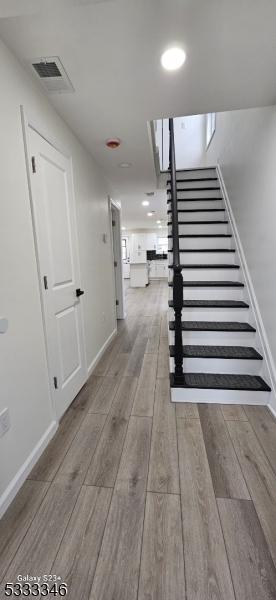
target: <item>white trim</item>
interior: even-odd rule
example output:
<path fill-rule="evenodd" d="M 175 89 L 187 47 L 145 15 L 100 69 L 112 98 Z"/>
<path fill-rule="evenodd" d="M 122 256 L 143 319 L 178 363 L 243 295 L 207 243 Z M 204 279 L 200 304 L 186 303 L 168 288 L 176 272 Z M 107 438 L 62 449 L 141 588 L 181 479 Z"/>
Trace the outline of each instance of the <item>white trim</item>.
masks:
<path fill-rule="evenodd" d="M 52 422 L 28 457 L 3 493 L 0 498 L 0 519 L 6 511 L 30 473 L 32 469 L 55 434 L 58 428 L 58 423 L 55 421 Z"/>
<path fill-rule="evenodd" d="M 271 404 L 267 404 L 269 405 L 267 407 L 273 416 L 275 419 L 276 417 L 276 412 L 275 408 L 272 407 Z"/>
<path fill-rule="evenodd" d="M 229 219 L 232 229 L 237 249 L 241 263 L 246 283 L 252 309 L 256 322 L 256 326 L 260 339 L 262 345 L 262 349 L 270 380 L 270 385 L 272 389 L 270 396 L 270 402 L 268 406 L 274 415 L 276 411 L 276 368 L 270 348 L 261 313 L 251 277 L 248 267 L 245 255 L 234 215 L 231 206 L 221 169 L 219 162 L 217 166 L 217 171 Z"/>
<path fill-rule="evenodd" d="M 117 333 L 117 329 L 116 327 L 104 343 L 102 347 L 90 364 L 88 367 L 88 377 L 90 376 L 101 358 L 105 351 L 108 347 Z"/>

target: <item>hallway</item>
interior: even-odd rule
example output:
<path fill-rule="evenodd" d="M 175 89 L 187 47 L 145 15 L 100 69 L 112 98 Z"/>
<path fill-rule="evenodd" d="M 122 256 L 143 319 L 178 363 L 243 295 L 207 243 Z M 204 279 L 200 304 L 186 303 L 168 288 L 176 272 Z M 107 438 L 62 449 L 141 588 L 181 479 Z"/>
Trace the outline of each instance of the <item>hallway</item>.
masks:
<path fill-rule="evenodd" d="M 118 333 L 98 364 L 92 376 L 63 417 L 58 431 L 0 523 L 0 566 L 1 600 L 4 596 L 4 583 L 17 581 L 17 575 L 36 577 L 51 573 L 67 585 L 70 600 L 246 600 L 276 600 L 276 423 L 266 407 L 170 404 L 167 323 L 167 284 L 157 280 L 145 289 L 127 289 L 127 320 L 119 322 Z"/>

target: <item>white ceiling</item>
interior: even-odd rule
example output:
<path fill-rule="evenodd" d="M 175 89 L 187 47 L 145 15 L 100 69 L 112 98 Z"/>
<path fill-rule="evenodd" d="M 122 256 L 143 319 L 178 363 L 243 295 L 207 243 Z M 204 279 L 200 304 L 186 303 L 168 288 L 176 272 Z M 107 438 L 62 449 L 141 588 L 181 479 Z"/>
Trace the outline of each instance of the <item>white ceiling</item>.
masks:
<path fill-rule="evenodd" d="M 54 105 L 103 168 L 122 202 L 125 224 L 129 227 L 144 227 L 150 224 L 141 205 L 145 192 L 155 189 L 155 175 L 146 122 L 154 118 L 192 114 L 274 104 L 276 100 L 276 2 L 272 0 L 166 0 L 0 0 L 0 35 L 25 66 L 32 57 L 47 56 L 59 56 L 75 88 L 76 93 L 50 96 Z M 182 44 L 187 54 L 186 65 L 178 72 L 165 73 L 160 65 L 160 56 L 163 50 L 173 43 Z M 118 136 L 123 140 L 119 151 L 108 151 L 103 142 L 110 136 Z M 165 218 L 165 199 L 160 191 L 154 201 L 159 216 Z M 118 163 L 129 160 L 133 166 L 129 169 L 119 169 Z"/>

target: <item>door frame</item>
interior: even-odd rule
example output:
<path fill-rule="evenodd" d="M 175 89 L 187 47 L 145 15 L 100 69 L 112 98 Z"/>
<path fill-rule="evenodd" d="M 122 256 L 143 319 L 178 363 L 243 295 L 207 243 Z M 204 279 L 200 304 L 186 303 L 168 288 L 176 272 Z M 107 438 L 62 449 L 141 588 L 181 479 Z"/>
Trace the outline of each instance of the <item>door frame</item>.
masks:
<path fill-rule="evenodd" d="M 110 228 L 111 250 L 113 280 L 114 296 L 115 302 L 117 298 L 119 301 L 118 307 L 115 307 L 115 313 L 116 319 L 126 319 L 125 304 L 125 299 L 123 279 L 122 251 L 121 244 L 121 207 L 119 203 L 115 201 L 109 196 L 109 212 Z M 116 225 L 114 230 L 116 243 L 116 249 L 118 256 L 118 264 L 115 271 L 114 262 L 114 246 L 113 237 L 112 214 L 113 209 L 116 213 Z"/>
<path fill-rule="evenodd" d="M 75 193 L 73 167 L 72 156 L 56 139 L 51 137 L 41 126 L 28 116 L 23 105 L 20 105 L 20 109 L 26 167 L 30 204 L 35 253 L 40 299 L 41 312 L 43 328 L 45 353 L 46 354 L 48 377 L 48 386 L 54 418 L 58 421 L 56 406 L 56 401 L 52 384 L 48 343 L 47 342 L 47 335 L 45 314 L 46 310 L 45 305 L 45 297 L 43 285 L 43 277 L 40 269 L 39 250 L 39 244 L 36 225 L 34 205 L 34 197 L 32 185 L 31 156 L 31 152 L 30 129 L 34 131 L 55 149 L 66 157 L 70 162 L 70 168 L 72 180 L 73 208 L 72 218 L 76 233 L 76 260 L 79 272 L 81 277 L 79 253 L 79 240 L 77 224 Z M 84 360 L 84 369 L 87 381 L 88 376 L 87 357 L 85 341 L 85 336 L 84 319 L 82 303 L 80 303 L 80 326 L 82 329 L 82 335 L 84 342 L 83 352 Z"/>

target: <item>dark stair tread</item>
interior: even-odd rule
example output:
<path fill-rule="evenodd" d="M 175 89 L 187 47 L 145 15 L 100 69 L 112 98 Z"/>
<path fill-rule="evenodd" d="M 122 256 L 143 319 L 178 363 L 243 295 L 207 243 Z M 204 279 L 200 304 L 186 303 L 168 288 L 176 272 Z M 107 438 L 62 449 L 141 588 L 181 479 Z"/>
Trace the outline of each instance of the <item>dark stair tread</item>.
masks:
<path fill-rule="evenodd" d="M 185 221 L 186 222 L 182 224 L 184 225 L 228 225 L 229 221 Z M 169 233 L 168 237 L 172 237 L 173 236 Z M 178 236 L 181 237 L 181 235 Z"/>
<path fill-rule="evenodd" d="M 183 283 L 183 287 L 244 287 L 244 285 L 242 282 L 234 281 L 211 281 L 205 280 L 203 281 L 184 281 Z M 169 282 L 169 287 L 173 286 L 173 282 Z"/>
<path fill-rule="evenodd" d="M 188 307 L 197 308 L 237 308 L 241 308 L 245 309 L 250 308 L 248 304 L 242 301 L 226 300 L 184 300 L 183 304 L 183 308 L 190 308 Z M 169 307 L 173 309 L 173 300 L 169 300 Z"/>
<path fill-rule="evenodd" d="M 208 253 L 206 252 L 215 253 L 234 253 L 237 251 L 234 249 L 226 249 L 222 248 L 218 249 L 212 249 L 204 248 L 206 249 L 201 249 L 195 248 L 197 249 L 180 249 L 180 252 L 187 253 Z"/>
<path fill-rule="evenodd" d="M 213 331 L 236 332 L 256 332 L 256 329 L 249 324 L 241 322 L 221 321 L 182 321 L 182 331 Z M 175 329 L 175 322 L 170 320 L 169 325 L 169 329 L 174 332 Z"/>
<path fill-rule="evenodd" d="M 182 238 L 231 238 L 232 236 L 232 234 L 181 234 L 177 237 Z"/>
<path fill-rule="evenodd" d="M 215 175 L 214 177 L 207 177 L 197 178 L 177 179 L 177 183 L 181 182 L 187 182 L 204 181 L 218 181 L 218 179 Z M 167 185 L 168 185 L 172 182 L 171 181 L 169 178 L 167 181 Z"/>
<path fill-rule="evenodd" d="M 183 345 L 183 357 L 186 358 L 229 359 L 254 360 L 263 360 L 263 358 L 259 352 L 253 347 L 235 346 L 192 345 Z M 175 348 L 172 344 L 170 347 L 170 356 L 174 358 L 175 352 Z"/>
<path fill-rule="evenodd" d="M 182 381 L 175 382 L 175 378 L 173 373 L 170 373 L 170 379 L 171 387 L 204 389 L 222 389 L 246 391 L 265 391 L 269 392 L 272 390 L 260 376 L 251 375 L 235 374 L 192 373 L 184 373 Z"/>
<path fill-rule="evenodd" d="M 177 212 L 188 213 L 198 213 L 205 212 L 203 213 L 210 212 L 224 212 L 227 210 L 223 208 L 219 209 L 215 209 L 213 208 L 211 209 L 182 209 Z"/>
<path fill-rule="evenodd" d="M 177 192 L 182 192 L 201 191 L 199 192 L 206 191 L 210 191 L 219 190 L 221 189 L 220 186 L 197 187 L 193 187 L 179 188 L 177 185 Z M 167 190 L 168 193 L 171 193 L 171 188 L 168 187 Z"/>
<path fill-rule="evenodd" d="M 186 269 L 240 269 L 240 266 L 235 264 L 224 264 L 220 263 L 216 264 L 206 264 L 202 263 L 204 264 L 180 264 L 181 268 Z M 169 268 L 173 268 L 173 265 L 169 265 Z M 171 250 L 167 252 L 172 252 Z"/>
<path fill-rule="evenodd" d="M 222 198 L 218 198 L 216 195 L 216 198 L 205 198 L 207 197 L 201 198 L 178 198 L 177 202 L 206 202 L 220 202 L 224 199 Z M 171 198 L 169 198 L 168 197 L 167 202 L 171 202 Z"/>

